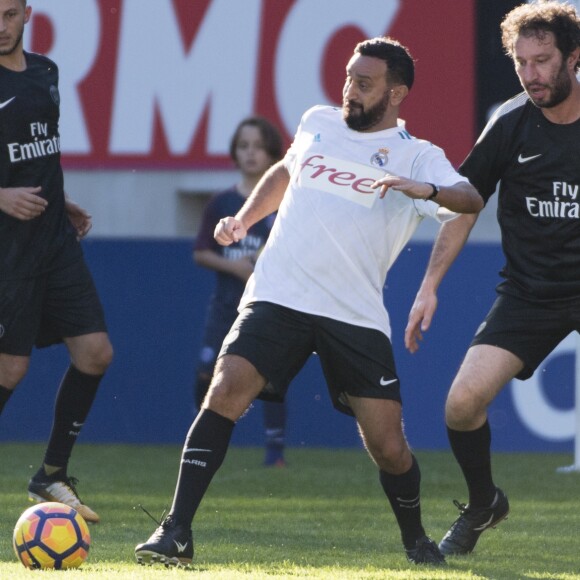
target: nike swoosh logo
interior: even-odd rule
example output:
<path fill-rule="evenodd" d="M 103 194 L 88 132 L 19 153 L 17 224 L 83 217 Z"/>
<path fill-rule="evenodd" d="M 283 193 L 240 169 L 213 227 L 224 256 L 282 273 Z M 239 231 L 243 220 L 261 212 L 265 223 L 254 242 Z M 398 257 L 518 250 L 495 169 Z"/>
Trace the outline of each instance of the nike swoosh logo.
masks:
<path fill-rule="evenodd" d="M 183 553 L 185 550 L 187 546 L 187 542 L 184 544 L 179 543 L 178 541 L 174 540 L 174 542 L 177 548 L 178 552 L 179 553 Z"/>
<path fill-rule="evenodd" d="M 183 451 L 184 453 L 191 452 L 211 452 L 213 451 L 209 449 L 193 448 L 187 448 Z"/>
<path fill-rule="evenodd" d="M 383 377 L 381 377 L 380 381 L 380 385 L 382 386 L 386 386 L 393 383 L 398 381 L 398 379 L 386 380 L 385 381 Z"/>
<path fill-rule="evenodd" d="M 526 163 L 541 156 L 543 154 L 539 154 L 531 156 L 525 157 L 520 154 L 518 157 L 518 162 L 521 164 Z"/>
<path fill-rule="evenodd" d="M 0 104 L 0 109 L 4 108 L 5 107 L 12 102 L 15 98 L 15 96 L 1 103 Z"/>
<path fill-rule="evenodd" d="M 493 514 L 492 514 L 487 522 L 486 522 L 480 526 L 476 527 L 473 528 L 474 531 L 482 531 L 486 529 L 491 523 L 493 519 Z"/>
<path fill-rule="evenodd" d="M 82 427 L 84 423 L 74 421 L 72 425 L 74 426 L 72 427 Z"/>

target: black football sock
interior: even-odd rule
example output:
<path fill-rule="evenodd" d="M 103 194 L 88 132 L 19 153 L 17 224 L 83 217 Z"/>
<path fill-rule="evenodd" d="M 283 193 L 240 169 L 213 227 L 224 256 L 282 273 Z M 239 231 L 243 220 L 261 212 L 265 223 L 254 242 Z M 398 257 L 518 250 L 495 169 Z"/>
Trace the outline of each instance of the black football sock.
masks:
<path fill-rule="evenodd" d="M 482 427 L 472 431 L 457 431 L 447 427 L 448 438 L 454 455 L 463 473 L 468 488 L 469 496 L 468 503 L 470 507 L 489 507 L 495 498 L 496 490 L 492 477 L 491 468 L 491 430 L 487 420 Z"/>
<path fill-rule="evenodd" d="M 263 406 L 263 413 L 266 441 L 266 447 L 271 450 L 280 454 L 283 452 L 285 445 L 286 407 L 283 403 L 264 401 Z"/>
<path fill-rule="evenodd" d="M 0 413 L 1 413 L 4 407 L 13 393 L 14 391 L 0 385 Z"/>
<path fill-rule="evenodd" d="M 206 408 L 201 410 L 191 426 L 186 438 L 182 453 L 179 473 L 172 506 L 170 512 L 176 522 L 189 527 L 205 493 L 213 477 L 223 462 L 225 458 L 235 423 L 229 419 L 222 416 Z"/>
<path fill-rule="evenodd" d="M 405 473 L 398 475 L 394 475 L 383 471 L 379 471 L 380 482 L 391 505 L 401 531 L 402 540 L 406 549 L 414 548 L 417 540 L 426 534 L 421 522 L 420 489 L 421 473 L 415 457 L 413 455 L 413 462 L 411 468 Z"/>
<path fill-rule="evenodd" d="M 49 475 L 60 469 L 66 469 L 73 447 L 90 410 L 103 375 L 90 375 L 82 372 L 70 365 L 62 380 L 56 399 L 53 423 L 48 445 L 44 459 L 44 464 L 49 467 L 45 470 Z"/>

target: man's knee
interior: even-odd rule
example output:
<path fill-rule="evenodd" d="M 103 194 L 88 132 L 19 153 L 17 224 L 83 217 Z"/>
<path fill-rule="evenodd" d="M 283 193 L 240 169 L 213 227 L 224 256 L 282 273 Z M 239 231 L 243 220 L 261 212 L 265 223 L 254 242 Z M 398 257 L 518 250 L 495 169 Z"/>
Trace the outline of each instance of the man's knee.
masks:
<path fill-rule="evenodd" d="M 113 360 L 114 355 L 114 351 L 112 345 L 107 337 L 99 349 L 97 357 L 98 364 L 103 368 L 103 372 L 110 366 Z"/>
<path fill-rule="evenodd" d="M 105 373 L 113 359 L 114 352 L 107 333 L 95 333 L 88 335 L 66 340 L 73 363 L 77 369 L 88 374 L 100 375 Z"/>
<path fill-rule="evenodd" d="M 0 354 L 0 385 L 10 390 L 15 388 L 25 376 L 28 370 L 30 358 L 26 356 L 16 356 L 4 354 Z"/>
<path fill-rule="evenodd" d="M 243 380 L 227 370 L 226 371 L 215 374 L 210 383 L 203 405 L 217 412 L 232 405 L 237 405 L 238 401 L 242 401 L 255 398 L 254 391 L 251 384 Z"/>
<path fill-rule="evenodd" d="M 446 424 L 452 428 L 461 430 L 470 429 L 472 424 L 482 413 L 485 414 L 486 410 L 485 401 L 479 398 L 476 392 L 460 384 L 454 384 L 451 389 L 448 395 L 445 406 L 445 414 Z"/>
<path fill-rule="evenodd" d="M 236 421 L 244 413 L 266 384 L 265 378 L 260 375 L 250 362 L 238 356 L 226 355 L 218 360 L 208 393 L 203 403 L 203 408 L 209 408 L 215 412 Z"/>
<path fill-rule="evenodd" d="M 391 438 L 380 443 L 374 442 L 367 442 L 367 448 L 372 458 L 380 469 L 389 473 L 396 474 L 400 474 L 406 472 L 411 466 L 412 459 L 410 450 L 403 436 L 399 438 Z"/>
<path fill-rule="evenodd" d="M 96 372 L 93 374 L 104 374 L 112 362 L 114 353 L 113 348 L 108 338 L 106 336 L 96 341 L 87 349 L 87 356 L 90 366 L 94 368 Z"/>

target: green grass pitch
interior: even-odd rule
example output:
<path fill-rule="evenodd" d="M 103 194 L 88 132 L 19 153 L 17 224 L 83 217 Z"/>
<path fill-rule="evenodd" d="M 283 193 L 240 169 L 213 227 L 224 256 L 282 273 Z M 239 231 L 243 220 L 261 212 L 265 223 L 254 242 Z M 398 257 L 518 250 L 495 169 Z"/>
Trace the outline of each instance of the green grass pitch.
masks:
<path fill-rule="evenodd" d="M 43 445 L 3 443 L 1 454 L 0 578 L 17 580 L 56 574 L 69 578 L 92 579 L 205 578 L 209 579 L 300 578 L 357 579 L 547 579 L 570 580 L 580 577 L 580 473 L 556 473 L 557 468 L 572 463 L 569 454 L 495 454 L 494 463 L 495 478 L 510 497 L 511 512 L 508 520 L 483 534 L 475 552 L 471 556 L 450 558 L 445 569 L 412 566 L 405 560 L 396 523 L 378 482 L 377 472 L 363 450 L 288 449 L 288 469 L 266 469 L 261 466 L 262 449 L 231 447 L 223 467 L 215 478 L 194 522 L 195 555 L 192 571 L 137 566 L 133 554 L 134 545 L 147 539 L 156 526 L 137 505 L 141 504 L 157 517 L 171 504 L 180 453 L 179 446 L 77 445 L 69 471 L 80 479 L 79 492 L 82 498 L 101 515 L 102 523 L 91 527 L 92 543 L 89 558 L 79 570 L 60 572 L 33 572 L 25 569 L 15 558 L 11 544 L 13 525 L 27 506 L 26 484 L 42 457 Z M 464 485 L 458 468 L 449 452 L 416 451 L 422 470 L 423 517 L 428 533 L 438 541 L 458 514 L 451 500 L 466 501 Z"/>

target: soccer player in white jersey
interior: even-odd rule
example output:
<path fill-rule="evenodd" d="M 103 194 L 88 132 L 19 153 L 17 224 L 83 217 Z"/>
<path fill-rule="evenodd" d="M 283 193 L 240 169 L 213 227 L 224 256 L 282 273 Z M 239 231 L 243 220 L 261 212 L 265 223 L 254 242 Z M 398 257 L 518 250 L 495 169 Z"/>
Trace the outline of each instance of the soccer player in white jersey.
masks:
<path fill-rule="evenodd" d="M 442 220 L 456 216 L 455 212 L 478 212 L 483 204 L 481 196 L 451 165 L 440 148 L 411 136 L 398 116 L 399 108 L 413 85 L 415 65 L 407 49 L 390 38 L 374 38 L 358 44 L 347 66 L 342 108 L 316 106 L 305 113 L 286 157 L 267 171 L 237 215 L 220 220 L 214 233 L 218 242 L 226 246 L 243 238 L 252 225 L 278 209 L 277 219 L 241 301 L 239 315 L 223 344 L 208 395 L 185 440 L 177 485 L 170 513 L 146 542 L 135 547 L 139 563 L 189 564 L 193 555 L 191 522 L 210 482 L 225 457 L 234 424 L 258 395 L 283 399 L 289 384 L 314 351 L 319 357 L 335 409 L 355 417 L 368 453 L 378 468 L 380 482 L 394 512 L 408 560 L 417 564 L 443 564 L 445 559 L 426 534 L 420 516 L 420 470 L 403 434 L 400 387 L 392 352 L 389 319 L 383 303 L 383 289 L 388 270 L 422 219 L 427 216 Z"/>
<path fill-rule="evenodd" d="M 491 466 L 491 430 L 487 418 L 487 407 L 512 378 L 527 379 L 554 348 L 571 332 L 580 330 L 580 107 L 580 83 L 577 76 L 580 66 L 580 16 L 571 4 L 549 1 L 521 5 L 508 13 L 501 24 L 503 47 L 512 58 L 524 92 L 500 107 L 459 169 L 476 187 L 486 201 L 492 196 L 499 181 L 498 215 L 506 264 L 502 271 L 503 280 L 496 288 L 498 296 L 486 318 L 480 325 L 448 394 L 445 413 L 449 441 L 466 481 L 469 497 L 467 505 L 454 501 L 461 513 L 438 546 L 445 555 L 460 555 L 472 552 L 482 532 L 503 520 L 510 513 L 507 495 L 494 484 Z M 417 350 L 421 334 L 429 328 L 437 305 L 437 289 L 446 272 L 466 241 L 478 215 L 465 215 L 441 227 L 423 282 L 410 314 L 404 341 L 412 352 Z"/>

